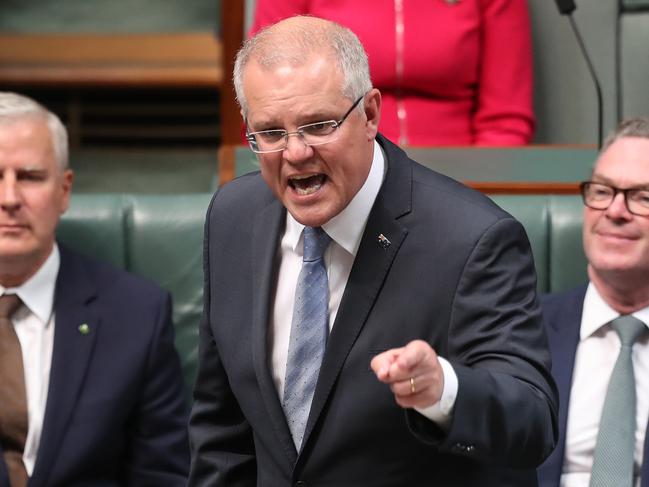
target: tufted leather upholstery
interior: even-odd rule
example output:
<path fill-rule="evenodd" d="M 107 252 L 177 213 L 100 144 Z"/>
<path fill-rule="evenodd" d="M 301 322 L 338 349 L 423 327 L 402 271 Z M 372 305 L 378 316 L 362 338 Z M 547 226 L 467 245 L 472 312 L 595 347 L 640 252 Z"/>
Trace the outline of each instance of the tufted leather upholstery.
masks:
<path fill-rule="evenodd" d="M 188 391 L 193 387 L 197 362 L 197 331 L 202 309 L 202 243 L 204 218 L 211 194 L 164 195 L 77 194 L 73 196 L 70 208 L 61 221 L 58 234 L 59 240 L 72 248 L 152 279 L 172 293 L 177 346 L 180 353 Z M 523 223 L 530 239 L 536 263 L 540 290 L 544 292 L 565 289 L 580 283 L 586 279 L 586 263 L 581 244 L 582 205 L 578 196 L 510 195 L 493 197 L 495 201 Z"/>
<path fill-rule="evenodd" d="M 193 386 L 197 362 L 198 323 L 202 312 L 202 243 L 204 218 L 211 194 L 198 193 L 181 195 L 147 195 L 81 194 L 73 195 L 70 208 L 63 217 L 58 230 L 58 240 L 79 252 L 90 255 L 151 279 L 172 293 L 173 301 L 173 316 L 176 333 L 176 344 L 179 351 L 188 392 Z"/>
<path fill-rule="evenodd" d="M 539 292 L 555 292 L 568 289 L 586 281 L 587 277 L 586 268 L 587 262 L 583 251 L 582 240 L 583 205 L 580 196 L 532 195 L 505 195 L 492 197 L 493 200 L 519 220 L 524 226 L 530 240 L 537 270 Z"/>

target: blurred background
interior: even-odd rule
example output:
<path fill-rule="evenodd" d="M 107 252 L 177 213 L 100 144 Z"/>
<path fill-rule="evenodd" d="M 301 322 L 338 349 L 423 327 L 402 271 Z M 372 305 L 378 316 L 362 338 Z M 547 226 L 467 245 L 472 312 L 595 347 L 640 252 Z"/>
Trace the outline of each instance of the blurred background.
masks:
<path fill-rule="evenodd" d="M 76 192 L 207 192 L 236 175 L 255 168 L 255 159 L 241 143 L 241 124 L 230 81 L 232 59 L 250 25 L 254 8 L 254 0 L 4 0 L 0 1 L 0 89 L 17 91 L 32 96 L 59 114 L 70 131 L 71 163 L 77 174 Z M 597 101 L 588 70 L 566 18 L 559 15 L 555 3 L 549 0 L 529 0 L 534 54 L 534 106 L 537 123 L 534 139 L 535 147 L 583 148 L 590 159 L 597 142 Z M 574 16 L 593 60 L 603 91 L 604 132 L 612 129 L 620 118 L 649 113 L 649 0 L 579 0 Z M 432 148 L 423 155 L 418 147 L 417 154 L 427 160 L 445 159 L 452 167 L 458 151 Z M 463 158 L 474 159 L 471 149 L 458 148 Z M 475 159 L 484 158 L 478 148 Z"/>

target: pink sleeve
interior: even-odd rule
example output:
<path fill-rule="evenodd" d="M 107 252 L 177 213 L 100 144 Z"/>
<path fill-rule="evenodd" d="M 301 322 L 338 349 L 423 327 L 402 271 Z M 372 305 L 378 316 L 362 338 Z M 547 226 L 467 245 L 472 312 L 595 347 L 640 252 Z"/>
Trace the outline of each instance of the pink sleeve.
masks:
<path fill-rule="evenodd" d="M 256 0 L 255 12 L 253 22 L 249 33 L 249 37 L 253 35 L 262 28 L 277 22 L 280 20 L 296 15 L 305 14 L 309 13 L 309 0 Z"/>
<path fill-rule="evenodd" d="M 530 142 L 535 124 L 532 105 L 532 79 L 533 75 L 531 37 L 529 17 L 526 0 L 481 0 L 482 18 L 482 39 L 477 108 L 473 121 L 476 145 L 522 145 Z"/>

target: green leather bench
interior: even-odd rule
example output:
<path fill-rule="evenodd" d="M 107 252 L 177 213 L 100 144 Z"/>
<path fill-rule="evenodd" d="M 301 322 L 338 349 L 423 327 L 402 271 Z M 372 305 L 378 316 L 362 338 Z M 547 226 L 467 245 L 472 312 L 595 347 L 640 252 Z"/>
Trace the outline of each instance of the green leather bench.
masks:
<path fill-rule="evenodd" d="M 204 217 L 212 194 L 202 193 L 178 195 L 149 195 L 81 194 L 73 195 L 70 208 L 64 215 L 58 230 L 58 241 L 82 253 L 93 256 L 153 280 L 173 294 L 173 316 L 176 332 L 176 344 L 180 353 L 183 371 L 189 393 L 194 381 L 198 356 L 197 344 L 198 336 L 198 325 L 202 311 L 202 246 Z"/>
<path fill-rule="evenodd" d="M 62 219 L 58 234 L 59 241 L 83 253 L 92 255 L 155 281 L 172 293 L 177 347 L 180 353 L 189 395 L 196 374 L 198 325 L 202 309 L 202 243 L 204 218 L 211 194 L 163 195 L 76 194 L 72 198 L 71 207 Z M 586 279 L 586 264 L 581 245 L 582 204 L 578 196 L 517 195 L 513 196 L 498 196 L 493 199 L 521 221 L 528 232 L 537 266 L 539 290 L 543 292 L 562 290 L 578 284 Z"/>
<path fill-rule="evenodd" d="M 498 195 L 491 198 L 520 221 L 526 229 L 533 251 L 537 273 L 539 291 L 544 293 L 566 290 L 587 280 L 586 266 L 587 262 L 582 247 L 582 220 L 583 204 L 580 196 L 548 195 Z"/>

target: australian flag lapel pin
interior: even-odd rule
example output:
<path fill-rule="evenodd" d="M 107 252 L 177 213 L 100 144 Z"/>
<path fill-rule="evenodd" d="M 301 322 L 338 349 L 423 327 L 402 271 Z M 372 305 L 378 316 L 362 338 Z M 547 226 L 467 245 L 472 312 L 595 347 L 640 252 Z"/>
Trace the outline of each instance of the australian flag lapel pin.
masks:
<path fill-rule="evenodd" d="M 378 243 L 384 250 L 388 248 L 391 244 L 390 240 L 381 233 L 381 234 L 378 235 Z"/>

